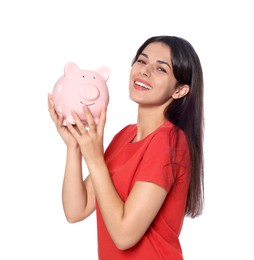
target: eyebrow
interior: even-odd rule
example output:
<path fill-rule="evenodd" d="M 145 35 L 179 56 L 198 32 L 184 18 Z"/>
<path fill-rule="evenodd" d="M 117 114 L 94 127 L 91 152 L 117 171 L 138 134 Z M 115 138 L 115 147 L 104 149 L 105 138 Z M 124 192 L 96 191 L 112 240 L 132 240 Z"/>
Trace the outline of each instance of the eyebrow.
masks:
<path fill-rule="evenodd" d="M 172 71 L 172 67 L 168 64 L 170 63 L 164 62 L 166 61 L 157 60 L 158 63 L 167 65 Z M 147 54 L 143 53 L 139 54 L 143 56 L 145 56 L 143 57 L 149 58 Z"/>

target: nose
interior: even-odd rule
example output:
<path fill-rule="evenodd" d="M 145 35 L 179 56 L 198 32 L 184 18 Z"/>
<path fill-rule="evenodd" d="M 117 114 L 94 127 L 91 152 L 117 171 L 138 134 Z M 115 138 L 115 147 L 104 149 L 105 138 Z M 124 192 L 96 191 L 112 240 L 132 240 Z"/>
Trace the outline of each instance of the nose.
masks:
<path fill-rule="evenodd" d="M 150 77 L 151 73 L 151 66 L 150 66 L 146 64 L 147 65 L 142 66 L 142 68 L 140 70 L 140 75 L 147 77 Z"/>
<path fill-rule="evenodd" d="M 83 85 L 80 89 L 80 93 L 82 98 L 86 101 L 92 101 L 96 100 L 99 96 L 99 93 L 100 95 L 98 88 L 93 85 Z"/>

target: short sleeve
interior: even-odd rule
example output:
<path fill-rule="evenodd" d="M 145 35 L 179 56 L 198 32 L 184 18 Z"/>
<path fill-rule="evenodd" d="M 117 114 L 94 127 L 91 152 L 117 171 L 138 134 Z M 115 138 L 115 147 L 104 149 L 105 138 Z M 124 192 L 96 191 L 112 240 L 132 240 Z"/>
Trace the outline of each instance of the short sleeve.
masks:
<path fill-rule="evenodd" d="M 169 131 L 166 128 L 165 131 L 158 132 L 150 141 L 149 145 L 148 145 L 138 169 L 135 180 L 138 181 L 143 181 L 152 182 L 161 186 L 168 192 L 173 184 L 180 175 L 187 174 L 189 162 L 189 154 L 188 145 L 184 133 L 180 131 L 177 131 L 177 136 L 175 131 Z"/>

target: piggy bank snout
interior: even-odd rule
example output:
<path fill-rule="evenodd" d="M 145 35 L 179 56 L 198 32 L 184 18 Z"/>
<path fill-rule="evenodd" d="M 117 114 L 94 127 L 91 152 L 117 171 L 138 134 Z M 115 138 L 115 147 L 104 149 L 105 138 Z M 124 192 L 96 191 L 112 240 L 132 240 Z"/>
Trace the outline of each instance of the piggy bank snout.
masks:
<path fill-rule="evenodd" d="M 80 94 L 82 98 L 83 99 L 88 101 L 92 101 L 97 99 L 99 97 L 100 93 L 97 87 L 93 85 L 89 84 L 88 84 L 81 86 L 80 90 Z"/>

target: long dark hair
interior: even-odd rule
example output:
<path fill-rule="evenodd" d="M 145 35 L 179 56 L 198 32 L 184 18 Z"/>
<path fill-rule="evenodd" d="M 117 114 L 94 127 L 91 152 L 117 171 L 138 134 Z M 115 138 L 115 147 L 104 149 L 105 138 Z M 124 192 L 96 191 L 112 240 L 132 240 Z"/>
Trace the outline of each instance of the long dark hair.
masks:
<path fill-rule="evenodd" d="M 188 84 L 190 87 L 189 93 L 180 99 L 174 99 L 164 111 L 164 116 L 176 126 L 184 131 L 187 137 L 189 144 L 191 160 L 191 178 L 186 207 L 186 215 L 193 218 L 202 214 L 204 203 L 204 180 L 203 145 L 204 116 L 203 111 L 203 74 L 201 64 L 198 56 L 191 44 L 187 41 L 185 39 L 173 36 L 156 36 L 150 38 L 144 42 L 138 50 L 132 62 L 132 64 L 136 61 L 148 44 L 155 42 L 160 42 L 166 44 L 170 48 L 172 60 L 173 72 L 177 82 L 176 86 Z"/>

